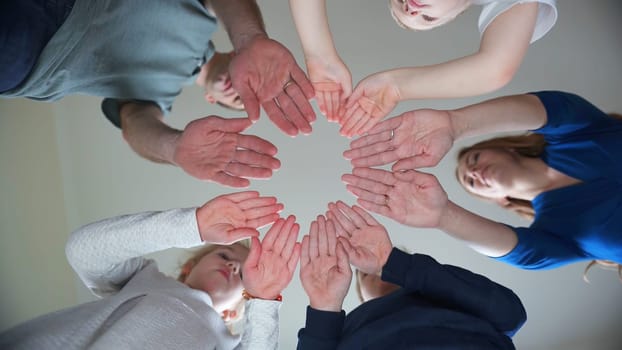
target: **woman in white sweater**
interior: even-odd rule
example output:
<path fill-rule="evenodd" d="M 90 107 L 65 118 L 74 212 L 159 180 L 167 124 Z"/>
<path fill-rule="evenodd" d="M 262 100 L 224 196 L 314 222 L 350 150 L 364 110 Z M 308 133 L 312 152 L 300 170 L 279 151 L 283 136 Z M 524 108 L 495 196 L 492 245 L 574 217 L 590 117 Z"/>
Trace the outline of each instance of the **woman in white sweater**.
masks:
<path fill-rule="evenodd" d="M 300 254 L 300 247 L 296 240 L 299 228 L 293 216 L 280 220 L 278 213 L 283 207 L 274 197 L 261 197 L 254 190 L 216 197 L 199 208 L 179 209 L 122 216 L 104 220 L 84 226 L 73 233 L 67 243 L 66 252 L 70 263 L 87 287 L 101 299 L 45 315 L 17 326 L 0 335 L 0 348 L 5 349 L 278 349 L 278 310 L 281 303 L 280 293 L 290 282 Z M 203 255 L 188 261 L 182 268 L 181 282 L 160 272 L 155 261 L 145 258 L 145 254 L 174 247 L 189 248 L 203 243 L 224 244 L 203 251 Z M 222 316 L 230 316 L 245 294 L 244 330 L 242 336 L 230 334 Z M 257 228 L 274 223 L 260 244 Z M 250 248 L 236 242 L 251 236 Z"/>

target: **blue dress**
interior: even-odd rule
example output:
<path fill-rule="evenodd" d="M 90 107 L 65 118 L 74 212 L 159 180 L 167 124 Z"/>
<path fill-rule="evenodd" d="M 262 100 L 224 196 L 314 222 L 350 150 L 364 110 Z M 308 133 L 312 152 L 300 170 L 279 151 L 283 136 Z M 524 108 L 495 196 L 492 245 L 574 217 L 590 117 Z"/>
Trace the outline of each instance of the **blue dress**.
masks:
<path fill-rule="evenodd" d="M 622 264 L 622 120 L 614 119 L 579 96 L 562 92 L 546 91 L 534 93 L 542 101 L 547 113 L 547 124 L 533 132 L 543 135 L 547 143 L 541 159 L 549 166 L 571 177 L 578 179 L 581 183 L 541 193 L 532 202 L 535 212 L 535 219 L 530 227 L 512 227 L 518 236 L 518 244 L 509 254 L 495 259 L 526 269 L 548 269 L 583 260 L 609 260 Z"/>

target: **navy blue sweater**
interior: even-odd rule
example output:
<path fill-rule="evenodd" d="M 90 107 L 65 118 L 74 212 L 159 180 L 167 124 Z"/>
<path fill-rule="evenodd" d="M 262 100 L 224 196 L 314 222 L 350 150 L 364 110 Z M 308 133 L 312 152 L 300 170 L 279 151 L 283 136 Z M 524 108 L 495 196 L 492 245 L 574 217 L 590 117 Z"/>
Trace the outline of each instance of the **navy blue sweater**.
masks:
<path fill-rule="evenodd" d="M 458 267 L 440 264 L 427 255 L 417 254 L 410 255 L 394 248 L 382 272 L 382 279 L 403 287 L 388 295 L 362 304 L 346 316 L 344 312 L 326 312 L 307 307 L 306 327 L 299 331 L 298 350 L 343 349 L 486 349 L 515 349 L 510 337 L 525 323 L 526 314 L 520 299 L 510 290 L 482 276 Z"/>

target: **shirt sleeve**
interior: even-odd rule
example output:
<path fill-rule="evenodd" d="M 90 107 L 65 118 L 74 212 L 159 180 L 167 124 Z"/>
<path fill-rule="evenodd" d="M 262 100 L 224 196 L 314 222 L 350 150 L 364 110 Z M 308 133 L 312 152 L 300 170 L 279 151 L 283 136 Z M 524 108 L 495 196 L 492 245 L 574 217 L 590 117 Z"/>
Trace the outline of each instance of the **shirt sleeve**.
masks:
<path fill-rule="evenodd" d="M 109 98 L 105 98 L 101 104 L 101 108 L 102 112 L 109 121 L 115 126 L 120 129 L 122 129 L 121 122 L 120 111 L 120 107 L 122 103 L 130 102 L 134 103 L 145 104 L 153 104 L 157 106 L 162 111 L 163 115 L 169 114 L 171 110 L 171 105 L 168 106 L 151 101 L 135 100 L 128 100 Z"/>
<path fill-rule="evenodd" d="M 593 134 L 594 132 L 607 131 L 616 126 L 619 130 L 622 126 L 619 121 L 613 118 L 580 96 L 570 93 L 558 91 L 541 91 L 531 93 L 539 98 L 546 110 L 547 118 L 547 122 L 540 128 L 532 131 L 536 133 L 541 134 L 546 138 L 548 142 L 554 142 L 559 141 L 565 137 L 575 136 L 583 134 Z"/>
<path fill-rule="evenodd" d="M 515 5 L 523 3 L 538 2 L 539 8 L 535 28 L 530 43 L 532 43 L 538 40 L 548 33 L 548 32 L 554 25 L 557 19 L 557 12 L 555 0 L 502 0 L 498 1 L 494 1 L 484 5 L 478 21 L 478 27 L 481 35 L 493 21 L 495 18 Z"/>
<path fill-rule="evenodd" d="M 298 333 L 298 341 L 297 350 L 324 350 L 337 349 L 345 320 L 345 311 L 333 312 L 317 310 L 309 306 L 307 308 L 305 328 L 300 329 Z"/>
<path fill-rule="evenodd" d="M 255 299 L 251 299 L 246 302 L 245 307 L 245 324 L 240 345 L 240 349 L 248 349 L 277 350 L 279 347 L 279 310 L 282 303 L 278 301 Z"/>
<path fill-rule="evenodd" d="M 202 244 L 196 220 L 196 207 L 186 209 L 177 209 L 159 212 L 148 212 L 105 219 L 82 227 L 72 233 L 66 245 L 66 253 L 69 263 L 87 287 L 96 295 L 102 297 L 116 293 L 139 271 L 147 265 L 148 261 L 143 256 L 150 253 L 174 247 L 185 248 L 196 246 Z"/>
<path fill-rule="evenodd" d="M 456 266 L 440 264 L 430 256 L 419 254 L 408 254 L 394 247 L 387 262 L 383 268 L 381 278 L 386 281 L 399 285 L 409 291 L 417 293 L 427 298 L 487 321 L 499 331 L 511 337 L 520 329 L 526 320 L 526 312 L 518 296 L 509 289 L 482 276 Z"/>
<path fill-rule="evenodd" d="M 516 232 L 518 240 L 517 245 L 507 254 L 493 259 L 524 269 L 532 270 L 557 268 L 557 267 L 585 259 L 585 255 L 576 247 L 565 240 L 561 239 L 550 233 L 532 228 L 518 228 L 510 227 Z"/>

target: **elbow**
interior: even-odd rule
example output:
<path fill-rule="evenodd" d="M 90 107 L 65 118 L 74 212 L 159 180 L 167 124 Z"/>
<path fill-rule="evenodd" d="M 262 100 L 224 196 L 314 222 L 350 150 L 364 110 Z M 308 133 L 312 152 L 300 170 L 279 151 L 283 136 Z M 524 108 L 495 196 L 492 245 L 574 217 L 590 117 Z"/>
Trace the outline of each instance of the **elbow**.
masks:
<path fill-rule="evenodd" d="M 514 304 L 516 308 L 515 313 L 514 326 L 513 328 L 517 330 L 521 328 L 523 326 L 527 319 L 526 309 L 525 309 L 523 304 L 519 297 L 515 294 L 514 293 L 515 300 L 516 300 Z"/>
<path fill-rule="evenodd" d="M 79 230 L 72 233 L 68 239 L 65 246 L 65 253 L 69 264 L 75 271 L 75 266 L 79 266 L 80 249 L 78 241 Z"/>
<path fill-rule="evenodd" d="M 492 308 L 490 311 L 499 316 L 495 326 L 499 331 L 510 337 L 514 336 L 522 327 L 526 323 L 527 317 L 526 311 L 519 297 L 511 290 L 506 288 L 502 288 L 502 295 L 491 296 L 491 300 L 497 300 L 497 302 L 490 305 Z"/>
<path fill-rule="evenodd" d="M 127 130 L 130 128 L 123 128 L 122 131 L 122 137 L 126 143 L 127 143 L 131 145 L 131 140 L 132 134 Z"/>
<path fill-rule="evenodd" d="M 120 109 L 120 127 L 123 139 L 129 144 L 130 143 L 131 133 L 130 131 L 132 130 L 131 125 L 131 115 L 128 115 L 127 111 L 122 108 L 126 106 L 122 106 Z"/>
<path fill-rule="evenodd" d="M 85 229 L 86 225 L 72 232 L 65 245 L 65 254 L 68 262 L 75 272 L 78 273 L 88 267 L 93 256 L 93 247 L 86 238 L 87 232 Z"/>
<path fill-rule="evenodd" d="M 481 51 L 473 57 L 477 62 L 478 71 L 480 75 L 482 88 L 486 92 L 491 92 L 502 88 L 508 84 L 513 78 L 520 66 L 522 60 L 518 60 L 508 55 L 494 51 Z"/>
<path fill-rule="evenodd" d="M 487 88 L 488 92 L 496 91 L 502 88 L 508 84 L 513 78 L 518 68 L 518 67 L 502 65 L 502 66 L 492 69 L 490 69 L 486 78 Z"/>
<path fill-rule="evenodd" d="M 512 336 L 521 329 L 524 324 L 526 323 L 527 317 L 526 311 L 520 299 L 514 293 L 515 300 L 514 304 L 515 308 L 514 312 L 512 313 L 513 317 L 508 320 L 508 326 L 506 332 L 508 335 Z"/>

